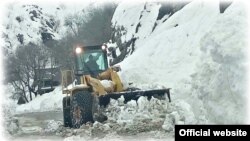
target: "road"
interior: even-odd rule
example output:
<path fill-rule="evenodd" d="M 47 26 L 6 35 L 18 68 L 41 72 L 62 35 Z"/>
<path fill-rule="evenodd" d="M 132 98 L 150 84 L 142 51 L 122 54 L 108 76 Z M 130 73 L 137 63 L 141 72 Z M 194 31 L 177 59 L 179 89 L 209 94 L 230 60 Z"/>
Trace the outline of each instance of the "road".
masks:
<path fill-rule="evenodd" d="M 49 121 L 53 121 L 51 120 L 63 122 L 63 113 L 60 111 L 50 111 L 48 112 L 40 112 L 30 113 L 20 114 L 13 116 L 19 121 L 19 125 L 22 131 L 21 134 L 15 136 L 10 139 L 16 141 L 22 140 L 29 141 L 39 140 L 37 141 L 49 141 L 53 140 L 54 141 L 59 140 L 63 140 L 63 137 L 55 135 L 49 135 L 43 132 L 47 127 Z"/>
<path fill-rule="evenodd" d="M 90 140 L 99 141 L 103 140 L 120 141 L 134 141 L 139 140 L 152 141 L 169 141 L 167 140 L 174 141 L 173 134 L 170 134 L 161 139 L 153 137 L 153 133 L 147 132 L 141 133 L 134 135 L 121 135 L 115 134 L 105 135 L 101 137 L 96 136 L 92 137 L 81 134 L 83 130 L 79 130 L 79 134 L 75 137 L 79 137 L 75 139 L 70 139 L 64 140 L 67 136 L 63 137 L 61 133 L 61 135 L 56 133 L 57 132 L 44 132 L 47 128 L 48 130 L 49 121 L 59 122 L 63 123 L 63 113 L 59 111 L 51 111 L 49 112 L 44 112 L 28 113 L 15 115 L 15 118 L 18 119 L 20 128 L 21 128 L 21 133 L 17 135 L 11 137 L 7 140 L 14 141 L 71 141 Z M 66 128 L 69 130 L 73 131 L 73 129 Z M 67 129 L 63 127 L 63 131 Z M 69 138 L 74 136 L 70 135 Z M 81 137 L 79 136 L 78 135 L 81 135 Z"/>

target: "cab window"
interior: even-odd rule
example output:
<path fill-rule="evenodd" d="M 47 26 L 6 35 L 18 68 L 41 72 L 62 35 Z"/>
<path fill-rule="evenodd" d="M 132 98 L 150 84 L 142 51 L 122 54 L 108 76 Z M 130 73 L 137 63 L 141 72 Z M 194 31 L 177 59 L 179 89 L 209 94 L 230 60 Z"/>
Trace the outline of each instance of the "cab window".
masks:
<path fill-rule="evenodd" d="M 104 71 L 105 69 L 104 55 L 102 51 L 101 50 L 99 51 L 93 50 L 95 51 L 87 51 L 81 54 L 78 54 L 77 57 L 77 68 L 78 70 L 86 72 L 87 71 Z M 90 61 L 93 61 L 89 59 L 91 58 L 90 55 L 94 61 L 97 65 L 96 67 L 91 67 L 95 64 L 94 63 Z M 92 63 L 89 63 L 90 62 Z"/>

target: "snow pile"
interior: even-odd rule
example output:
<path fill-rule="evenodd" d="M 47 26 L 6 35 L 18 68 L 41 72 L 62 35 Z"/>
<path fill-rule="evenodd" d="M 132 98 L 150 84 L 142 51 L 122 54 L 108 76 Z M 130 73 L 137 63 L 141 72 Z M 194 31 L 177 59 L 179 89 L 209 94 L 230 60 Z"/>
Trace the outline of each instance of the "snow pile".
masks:
<path fill-rule="evenodd" d="M 95 123 L 88 123 L 81 126 L 78 130 L 65 128 L 57 130 L 57 134 L 67 138 L 64 140 L 97 140 L 95 141 L 104 140 L 153 140 L 157 140 L 161 141 L 166 140 L 173 140 L 174 128 L 174 124 L 184 124 L 197 123 L 194 120 L 194 115 L 190 107 L 186 102 L 182 100 L 178 100 L 174 103 L 169 103 L 168 100 L 160 100 L 153 97 L 150 101 L 145 97 L 140 97 L 137 102 L 133 100 L 128 102 L 129 103 L 124 104 L 124 98 L 122 97 L 117 100 L 112 99 L 110 103 L 103 113 L 107 115 L 108 120 L 102 123 L 96 121 Z"/>
<path fill-rule="evenodd" d="M 167 103 L 157 100 L 153 98 L 153 99 L 149 101 L 144 97 L 140 97 L 138 100 L 138 104 L 134 101 L 130 101 L 126 104 L 123 105 L 123 102 L 121 98 L 119 101 L 110 100 L 112 101 L 107 109 L 108 113 L 107 114 L 109 122 L 116 124 L 117 128 L 116 130 L 118 133 L 122 133 L 135 134 L 141 132 L 143 132 L 160 129 L 164 121 L 164 115 L 167 111 Z"/>
<path fill-rule="evenodd" d="M 61 125 L 62 127 L 63 123 L 59 121 L 52 120 L 48 120 L 50 121 L 47 121 L 47 125 L 45 129 L 44 130 L 45 133 L 53 133 L 57 131 L 60 127 Z"/>
<path fill-rule="evenodd" d="M 43 94 L 45 95 L 38 96 L 33 100 L 26 104 L 21 105 L 16 107 L 16 113 L 21 114 L 19 113 L 34 112 L 52 111 L 56 111 L 58 110 L 62 111 L 62 100 L 64 96 L 62 93 L 61 86 L 59 86 L 55 88 L 55 90 L 49 93 Z"/>
<path fill-rule="evenodd" d="M 77 136 L 73 136 L 65 138 L 63 141 L 85 141 L 85 139 L 80 137 L 79 135 Z"/>
<path fill-rule="evenodd" d="M 132 82 L 137 85 L 152 84 L 160 84 L 166 87 L 170 87 L 174 104 L 177 99 L 182 99 L 186 102 L 187 111 L 193 111 L 194 115 L 190 115 L 189 123 L 243 123 L 246 103 L 243 99 L 247 99 L 244 94 L 246 89 L 246 72 L 244 49 L 246 46 L 246 37 L 245 32 L 247 31 L 246 16 L 244 8 L 240 2 L 235 2 L 222 14 L 219 13 L 219 2 L 197 1 L 193 1 L 174 14 L 165 21 L 159 22 L 154 31 L 147 37 L 139 37 L 140 41 L 135 44 L 135 52 L 130 56 L 120 63 L 122 70 L 120 75 L 125 82 Z M 112 21 L 114 24 L 119 23 L 121 17 L 125 17 L 135 16 L 140 12 L 143 5 L 138 4 L 136 10 L 134 6 L 124 5 L 119 7 L 119 13 L 116 13 Z M 133 22 L 137 22 L 138 18 L 131 18 L 127 21 L 123 20 L 120 24 L 126 26 Z M 153 16 L 146 21 L 150 23 L 150 19 L 154 19 Z M 133 33 L 127 34 L 125 36 L 132 36 Z M 135 32 L 134 35 L 141 36 Z M 170 121 L 164 121 L 167 123 Z"/>
<path fill-rule="evenodd" d="M 156 131 L 169 132 L 173 130 L 175 124 L 188 124 L 195 123 L 194 119 L 194 115 L 189 105 L 183 100 L 179 100 L 174 103 L 169 103 L 168 100 L 160 100 L 153 97 L 150 101 L 145 97 L 140 97 L 137 102 L 132 100 L 124 104 L 124 98 L 122 97 L 117 100 L 112 99 L 106 110 L 105 114 L 109 117 L 107 122 L 101 131 L 115 131 L 119 134 L 135 134 L 143 132 Z"/>
<path fill-rule="evenodd" d="M 100 81 L 102 85 L 106 88 L 110 88 L 114 86 L 112 85 L 114 85 L 112 81 L 108 80 L 102 80 Z"/>
<path fill-rule="evenodd" d="M 17 106 L 16 101 L 15 102 L 12 98 L 11 100 L 11 95 L 14 91 L 13 87 L 10 85 L 5 85 L 4 90 L 3 88 L 4 93 L 2 103 L 3 111 L 3 125 L 6 129 L 5 131 L 4 129 L 5 135 L 11 135 L 19 133 L 20 129 L 19 125 L 19 121 L 15 118 L 13 118 L 14 113 L 15 115 L 15 110 Z"/>
<path fill-rule="evenodd" d="M 122 77 L 126 80 L 142 84 L 155 82 L 160 83 L 168 87 L 175 89 L 181 81 L 190 78 L 190 75 L 195 72 L 195 66 L 199 60 L 200 53 L 199 46 L 199 42 L 202 36 L 209 30 L 219 13 L 218 9 L 218 5 L 213 3 L 207 3 L 200 1 L 194 1 L 184 7 L 184 8 L 173 15 L 167 20 L 164 22 L 159 24 L 149 37 L 143 40 L 143 42 L 134 53 L 121 63 L 121 65 L 123 72 Z M 133 79 L 136 78 L 136 81 Z"/>
<path fill-rule="evenodd" d="M 64 141 L 136 141 L 140 140 L 147 141 L 174 141 L 174 139 L 170 137 L 162 139 L 158 139 L 150 137 L 149 138 L 147 134 L 143 134 L 139 136 L 119 136 L 115 134 L 109 134 L 107 135 L 103 138 L 88 138 L 77 135 L 78 136 L 73 136 L 65 138 Z"/>
<path fill-rule="evenodd" d="M 246 50 L 247 42 L 247 37 L 246 33 L 247 29 L 247 23 L 246 14 L 242 3 L 233 3 L 225 12 L 223 15 L 218 16 L 218 19 L 208 33 L 204 35 L 200 42 L 200 48 L 202 52 L 200 59 L 201 60 L 197 65 L 198 69 L 196 74 L 194 74 L 192 82 L 192 89 L 193 95 L 198 96 L 198 99 L 202 101 L 204 107 L 207 111 L 207 116 L 213 121 L 217 123 L 228 123 L 226 124 L 234 123 L 241 124 L 245 122 L 246 118 L 246 102 L 247 97 L 246 93 L 247 85 L 246 87 L 247 82 L 246 78 L 247 70 Z"/>
<path fill-rule="evenodd" d="M 148 101 L 146 97 L 140 97 L 137 102 L 133 100 L 128 102 L 129 103 L 124 104 L 124 98 L 122 97 L 117 100 L 110 99 L 112 100 L 106 109 L 105 109 L 104 113 L 108 118 L 108 120 L 102 123 L 96 121 L 95 123 L 88 123 L 81 126 L 80 129 L 76 129 L 60 128 L 56 131 L 58 135 L 64 136 L 68 140 L 75 140 L 79 139 L 94 140 L 117 139 L 119 140 L 126 139 L 130 137 L 134 138 L 136 134 L 137 138 L 135 139 L 142 139 L 160 140 L 173 139 L 170 135 L 173 135 L 174 127 L 175 124 L 184 124 L 195 123 L 193 116 L 194 116 L 188 105 L 185 101 L 179 100 L 175 103 L 169 103 L 168 100 L 161 100 L 154 98 Z"/>
<path fill-rule="evenodd" d="M 8 118 L 10 119 L 6 119 L 4 123 L 5 123 L 5 128 L 6 126 L 7 132 L 11 135 L 18 134 L 20 131 L 21 130 L 19 125 L 19 121 L 17 119 L 13 118 Z"/>
<path fill-rule="evenodd" d="M 16 102 L 17 101 L 15 101 L 11 98 L 13 93 L 15 92 L 14 88 L 9 84 L 8 85 L 4 85 L 3 89 L 4 95 L 3 95 L 4 100 L 2 101 L 3 109 L 4 116 L 9 117 L 11 117 L 14 113 L 15 115 L 15 110 L 17 105 Z"/>

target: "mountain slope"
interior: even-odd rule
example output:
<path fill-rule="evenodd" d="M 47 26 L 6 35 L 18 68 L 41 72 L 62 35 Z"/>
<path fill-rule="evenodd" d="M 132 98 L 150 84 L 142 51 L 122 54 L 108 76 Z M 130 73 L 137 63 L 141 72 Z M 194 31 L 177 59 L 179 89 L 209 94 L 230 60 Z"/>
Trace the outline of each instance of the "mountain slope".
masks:
<path fill-rule="evenodd" d="M 65 17 L 78 13 L 80 13 L 82 8 L 84 8 L 84 5 L 76 7 L 68 6 L 61 4 L 54 4 L 50 5 L 46 4 L 25 4 L 20 2 L 13 4 L 9 4 L 6 10 L 7 16 L 3 22 L 4 30 L 3 30 L 5 42 L 6 43 L 5 48 L 10 52 L 14 51 L 18 46 L 25 45 L 29 43 L 40 44 L 44 43 L 50 40 L 57 40 L 62 38 L 68 29 L 65 25 Z"/>

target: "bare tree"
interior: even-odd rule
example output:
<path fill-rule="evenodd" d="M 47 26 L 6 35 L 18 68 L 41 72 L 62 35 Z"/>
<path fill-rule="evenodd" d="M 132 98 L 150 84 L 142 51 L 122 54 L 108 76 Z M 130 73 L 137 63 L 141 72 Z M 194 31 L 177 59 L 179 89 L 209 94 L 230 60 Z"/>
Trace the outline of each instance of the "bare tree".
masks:
<path fill-rule="evenodd" d="M 65 21 L 65 25 L 68 26 L 73 35 L 72 34 L 75 43 L 79 43 L 85 45 L 92 45 L 101 44 L 108 41 L 111 37 L 111 31 L 112 33 L 111 24 L 111 20 L 114 12 L 117 5 L 113 3 L 108 3 L 101 6 L 102 7 L 90 8 L 86 8 L 89 10 L 83 14 L 77 14 L 68 16 Z"/>
<path fill-rule="evenodd" d="M 18 59 L 12 54 L 13 55 L 9 55 L 7 59 L 5 61 L 5 68 L 6 81 L 11 83 L 15 89 L 15 94 L 14 92 L 13 97 L 16 97 L 21 98 L 25 100 L 25 102 L 28 102 L 28 99 L 26 93 L 26 89 L 25 84 L 22 79 L 20 79 L 21 77 L 19 72 L 20 68 L 17 64 L 18 64 Z M 19 96 L 16 96 L 17 95 Z"/>
<path fill-rule="evenodd" d="M 65 20 L 65 24 L 68 28 L 69 29 L 67 35 L 60 40 L 56 41 L 52 41 L 46 45 L 52 49 L 53 56 L 54 56 L 56 61 L 61 68 L 72 69 L 74 66 L 73 52 L 75 47 L 78 45 L 95 45 L 104 43 L 108 41 L 111 37 L 111 31 L 112 33 L 111 24 L 111 20 L 114 12 L 117 5 L 113 3 L 109 3 L 97 8 L 91 8 L 89 7 L 76 14 L 68 16 Z"/>
<path fill-rule="evenodd" d="M 40 70 L 46 67 L 47 61 L 48 63 L 48 57 L 47 59 L 48 52 L 44 46 L 40 46 L 33 44 L 28 44 L 28 45 L 17 48 L 15 55 L 12 56 L 10 60 L 12 65 L 11 70 L 13 76 L 11 78 L 11 82 L 14 87 L 22 92 L 20 97 L 24 97 L 24 98 L 28 103 L 28 99 L 26 96 L 28 92 L 29 97 L 29 101 L 33 99 L 32 95 L 33 93 L 36 97 L 37 96 L 39 88 L 39 84 L 44 75 Z"/>

